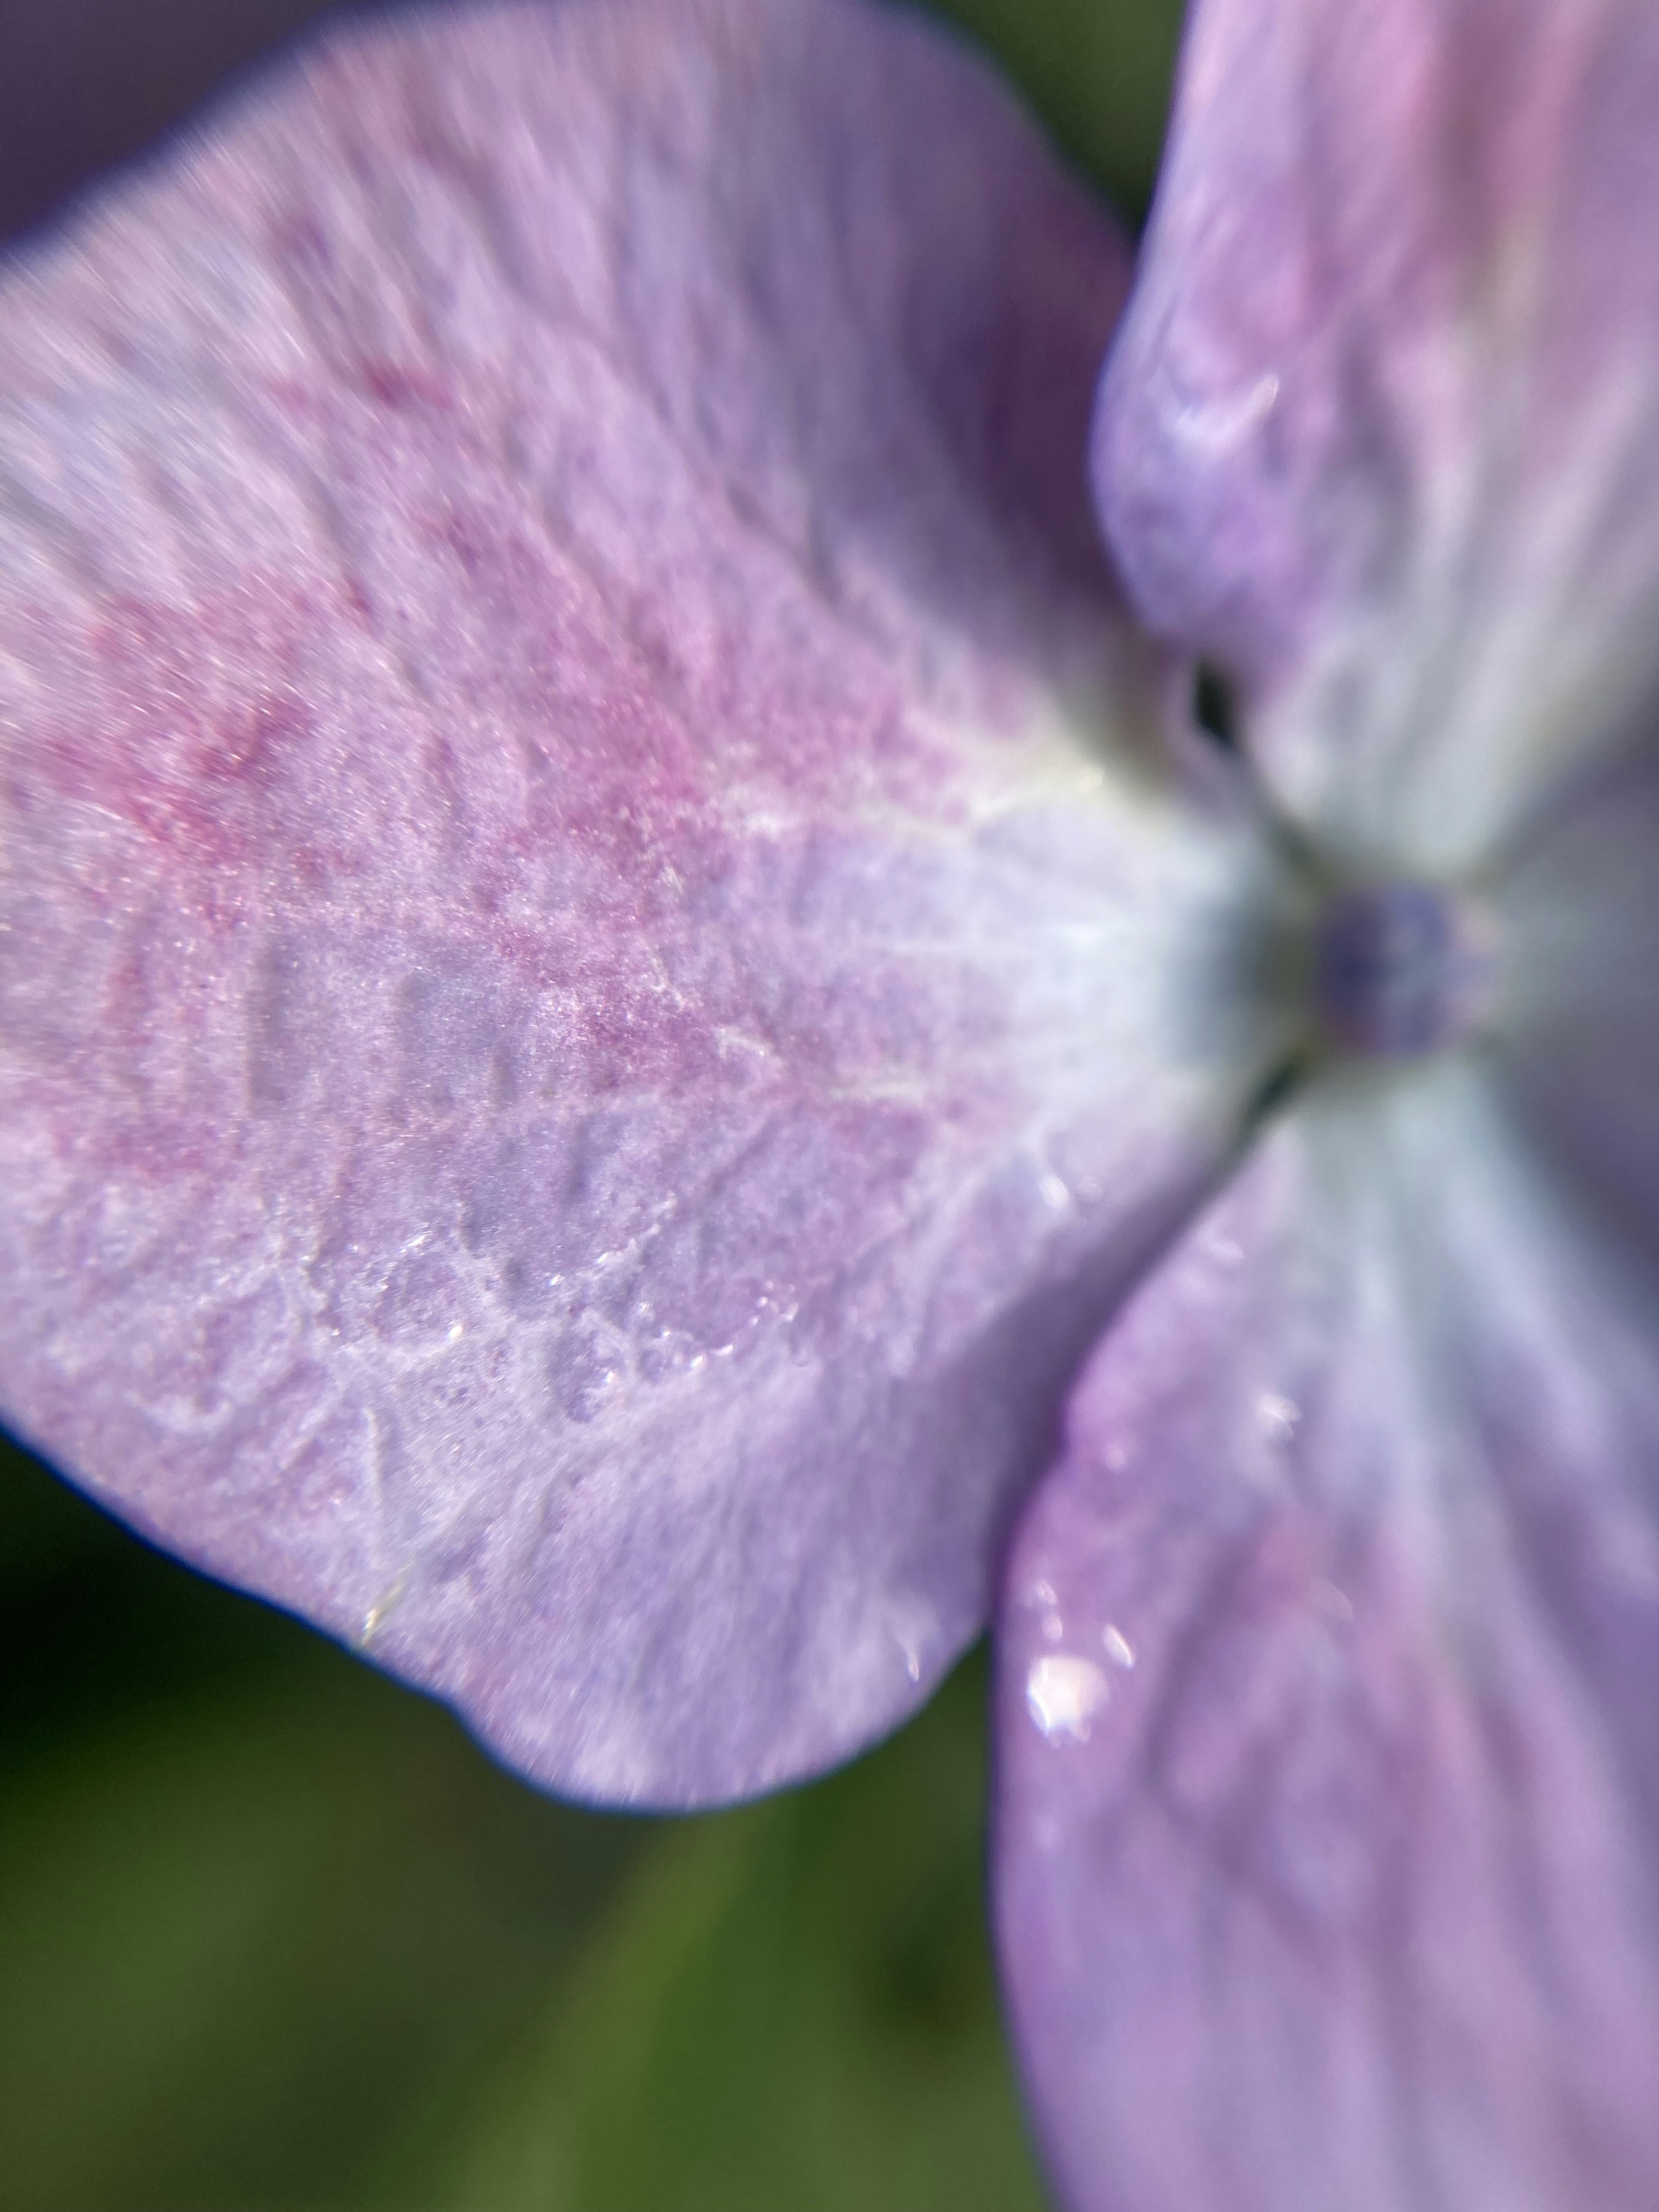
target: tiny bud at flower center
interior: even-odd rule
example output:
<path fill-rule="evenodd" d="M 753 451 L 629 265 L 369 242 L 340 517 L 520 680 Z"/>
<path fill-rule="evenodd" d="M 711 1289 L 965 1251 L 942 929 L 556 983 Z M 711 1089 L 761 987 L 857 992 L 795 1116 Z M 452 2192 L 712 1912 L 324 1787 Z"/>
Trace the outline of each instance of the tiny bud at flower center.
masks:
<path fill-rule="evenodd" d="M 1378 1057 L 1401 1057 L 1428 1053 L 1467 1036 L 1484 1009 L 1491 963 L 1480 915 L 1456 895 L 1419 883 L 1395 882 L 1345 889 L 1329 897 L 1316 924 L 1312 977 L 1313 1012 L 1319 1028 L 1330 1042 L 1345 1052 Z"/>

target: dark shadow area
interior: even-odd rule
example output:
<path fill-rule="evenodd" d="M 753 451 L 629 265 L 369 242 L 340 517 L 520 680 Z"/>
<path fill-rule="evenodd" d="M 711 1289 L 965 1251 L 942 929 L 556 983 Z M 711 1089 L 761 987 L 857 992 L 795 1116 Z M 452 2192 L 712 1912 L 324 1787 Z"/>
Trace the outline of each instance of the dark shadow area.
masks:
<path fill-rule="evenodd" d="M 50 0 L 0 1 L 0 242 L 44 218 L 91 175 L 132 155 L 179 119 L 215 86 L 270 50 L 292 31 L 328 11 L 328 0 Z"/>
<path fill-rule="evenodd" d="M 480 2212 L 1042 2212 L 1003 2041 L 982 1905 L 986 1672 L 981 1650 L 896 1739 L 818 1784 L 731 1813 L 662 1822 L 592 1813 L 541 1796 L 494 1765 L 449 1715 L 285 1616 L 181 1568 L 95 1510 L 13 1445 L 0 1446 L 0 2106 L 8 2212 L 328 2212 L 371 2207 Z"/>
<path fill-rule="evenodd" d="M 0 1460 L 0 1900 L 9 1998 L 0 2017 L 0 2103 L 10 2207 L 117 2212 L 379 2201 L 378 2184 L 441 2141 L 603 1915 L 651 1832 L 641 1823 L 589 1814 L 536 1795 L 493 1764 L 449 1717 L 282 1614 L 178 1566 L 76 1496 L 8 1439 Z"/>
<path fill-rule="evenodd" d="M 1232 688 L 1224 675 L 1211 663 L 1200 661 L 1194 669 L 1193 705 L 1194 721 L 1219 751 L 1237 756 L 1241 750 L 1237 709 Z"/>
<path fill-rule="evenodd" d="M 194 108 L 216 86 L 249 67 L 305 25 L 339 10 L 335 0 L 17 0 L 0 1 L 0 245 L 48 216 L 91 176 L 141 151 Z M 1072 159 L 1107 191 L 1127 217 L 1138 222 L 1150 196 L 1181 15 L 1177 0 L 937 0 L 931 11 L 959 25 L 993 52 L 1022 85 Z"/>

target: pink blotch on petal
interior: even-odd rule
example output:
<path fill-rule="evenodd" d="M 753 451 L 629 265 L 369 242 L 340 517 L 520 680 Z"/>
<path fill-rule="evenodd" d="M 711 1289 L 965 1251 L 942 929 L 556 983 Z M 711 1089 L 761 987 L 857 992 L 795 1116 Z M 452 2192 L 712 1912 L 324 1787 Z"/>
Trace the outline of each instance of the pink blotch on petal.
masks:
<path fill-rule="evenodd" d="M 909 1711 L 984 1619 L 993 1557 L 1069 1373 L 1122 1280 L 1216 1165 L 1267 1043 L 1213 1018 L 1265 881 L 1249 830 L 1185 802 L 1156 755 L 1162 672 L 1119 612 L 1094 544 L 1081 464 L 1093 376 L 1127 276 L 1125 251 L 981 70 L 935 32 L 862 7 L 571 3 L 351 30 L 318 45 L 7 276 L 0 368 L 0 717 L 7 825 L 0 895 L 0 1367 L 9 1418 L 92 1492 L 191 1559 L 292 1606 L 456 1702 L 501 1751 L 545 1783 L 616 1799 L 684 1804 L 761 1787 L 837 1759 Z"/>

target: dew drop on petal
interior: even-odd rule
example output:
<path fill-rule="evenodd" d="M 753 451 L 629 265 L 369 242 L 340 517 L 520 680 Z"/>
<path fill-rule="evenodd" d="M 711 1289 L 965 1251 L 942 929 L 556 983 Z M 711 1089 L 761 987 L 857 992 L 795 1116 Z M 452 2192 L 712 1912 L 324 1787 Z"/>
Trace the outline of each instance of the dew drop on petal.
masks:
<path fill-rule="evenodd" d="M 1054 1742 L 1066 1736 L 1080 1742 L 1089 1740 L 1091 1718 L 1109 1700 L 1109 1686 L 1104 1672 L 1091 1660 L 1069 1655 L 1048 1655 L 1036 1660 L 1028 1671 L 1025 1701 L 1033 1721 L 1046 1739 Z"/>
<path fill-rule="evenodd" d="M 1206 452 L 1225 453 L 1238 446 L 1273 410 L 1279 397 L 1280 383 L 1277 374 L 1269 372 L 1259 376 L 1249 386 L 1180 407 L 1173 417 L 1171 426 L 1184 443 Z"/>
<path fill-rule="evenodd" d="M 1261 1433 L 1271 1442 L 1287 1442 L 1292 1437 L 1301 1418 L 1301 1409 L 1294 1401 L 1275 1393 L 1267 1391 L 1257 1401 L 1256 1414 Z"/>
<path fill-rule="evenodd" d="M 1039 1193 L 1044 1203 L 1050 1210 L 1057 1212 L 1067 1210 L 1073 1204 L 1072 1194 L 1066 1183 L 1060 1176 L 1050 1171 L 1043 1174 L 1039 1182 Z"/>
<path fill-rule="evenodd" d="M 1319 1579 L 1313 1586 L 1314 1602 L 1320 1614 L 1328 1621 L 1341 1626 L 1352 1625 L 1355 1618 L 1355 1610 L 1352 1601 L 1339 1586 L 1327 1579 Z"/>
<path fill-rule="evenodd" d="M 1110 1660 L 1117 1666 L 1126 1670 L 1133 1669 L 1135 1663 L 1135 1655 L 1132 1645 L 1119 1628 L 1109 1623 L 1102 1631 L 1102 1642 Z"/>

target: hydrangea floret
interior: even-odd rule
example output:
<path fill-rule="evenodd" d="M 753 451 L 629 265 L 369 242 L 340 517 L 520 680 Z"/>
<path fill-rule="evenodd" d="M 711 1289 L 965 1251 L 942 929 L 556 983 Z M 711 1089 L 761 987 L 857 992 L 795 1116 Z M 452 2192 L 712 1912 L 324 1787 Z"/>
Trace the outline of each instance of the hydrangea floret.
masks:
<path fill-rule="evenodd" d="M 536 1782 L 597 1802 L 669 1809 L 723 1802 L 822 1770 L 896 1725 L 990 1620 L 996 1634 L 994 1903 L 1014 2035 L 1056 2188 L 1081 2212 L 1651 2212 L 1659 2187 L 1659 15 L 1643 0 L 1197 0 L 1154 216 L 1139 259 L 984 68 L 935 27 L 854 0 L 561 0 L 355 25 L 313 43 L 0 270 L 0 1398 L 22 1436 L 145 1534 L 440 1693 Z"/>

